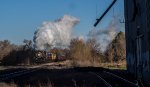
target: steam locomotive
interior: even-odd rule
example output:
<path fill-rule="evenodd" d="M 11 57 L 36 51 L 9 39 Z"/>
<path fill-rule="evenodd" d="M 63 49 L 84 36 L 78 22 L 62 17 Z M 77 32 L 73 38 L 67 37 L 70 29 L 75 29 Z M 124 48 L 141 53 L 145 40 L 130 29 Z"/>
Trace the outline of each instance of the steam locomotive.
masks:
<path fill-rule="evenodd" d="M 65 54 L 58 53 L 54 52 L 40 51 L 35 51 L 34 53 L 34 57 L 33 57 L 36 63 L 37 62 L 53 62 L 62 61 L 66 60 L 66 58 Z"/>

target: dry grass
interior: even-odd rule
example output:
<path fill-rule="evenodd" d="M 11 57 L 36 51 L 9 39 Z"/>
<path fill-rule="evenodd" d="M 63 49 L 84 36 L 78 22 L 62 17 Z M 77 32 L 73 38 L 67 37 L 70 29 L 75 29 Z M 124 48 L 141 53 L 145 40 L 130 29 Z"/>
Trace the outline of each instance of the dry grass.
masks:
<path fill-rule="evenodd" d="M 16 84 L 12 82 L 13 83 L 7 83 L 1 82 L 0 85 L 0 87 L 17 87 L 17 85 Z"/>
<path fill-rule="evenodd" d="M 126 70 L 126 61 L 123 61 L 119 63 L 101 63 L 100 66 L 105 68 L 112 69 L 121 69 Z"/>
<path fill-rule="evenodd" d="M 25 87 L 54 87 L 54 84 L 49 80 L 47 84 L 39 82 L 37 86 L 37 83 L 35 86 L 33 85 L 27 84 L 23 86 Z M 9 83 L 3 83 L 5 82 L 1 83 L 0 82 L 0 87 L 18 87 L 18 85 L 13 82 Z"/>

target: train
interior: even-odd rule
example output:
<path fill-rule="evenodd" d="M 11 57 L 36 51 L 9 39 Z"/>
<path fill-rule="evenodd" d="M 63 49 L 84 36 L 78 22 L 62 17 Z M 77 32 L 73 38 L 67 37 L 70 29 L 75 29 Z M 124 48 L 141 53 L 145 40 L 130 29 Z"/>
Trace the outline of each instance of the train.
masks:
<path fill-rule="evenodd" d="M 55 52 L 51 51 L 45 51 L 37 50 L 35 51 L 34 52 L 34 56 L 33 54 L 34 58 L 33 56 L 35 62 L 39 63 L 46 62 L 53 62 L 62 61 L 66 60 L 66 55 L 62 53 Z"/>

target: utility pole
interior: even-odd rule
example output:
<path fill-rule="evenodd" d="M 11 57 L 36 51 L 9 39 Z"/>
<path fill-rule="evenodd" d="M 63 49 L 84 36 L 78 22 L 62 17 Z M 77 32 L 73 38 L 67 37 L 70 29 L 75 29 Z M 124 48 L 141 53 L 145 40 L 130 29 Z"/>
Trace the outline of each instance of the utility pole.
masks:
<path fill-rule="evenodd" d="M 94 25 L 95 28 L 98 24 L 108 12 L 116 2 L 118 0 L 114 0 L 108 7 L 105 12 L 101 15 L 99 19 L 95 19 L 97 20 L 95 24 Z"/>

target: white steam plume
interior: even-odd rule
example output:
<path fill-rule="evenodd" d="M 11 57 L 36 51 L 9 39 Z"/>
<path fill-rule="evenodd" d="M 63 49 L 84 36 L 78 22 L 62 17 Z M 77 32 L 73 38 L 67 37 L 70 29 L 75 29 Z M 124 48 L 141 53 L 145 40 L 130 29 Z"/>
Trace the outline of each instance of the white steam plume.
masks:
<path fill-rule="evenodd" d="M 42 26 L 37 29 L 39 30 L 35 31 L 34 37 L 35 49 L 39 50 L 43 50 L 48 49 L 46 48 L 50 46 L 55 47 L 64 47 L 68 45 L 69 45 L 70 41 L 72 37 L 72 29 L 79 21 L 80 20 L 76 18 L 68 15 L 64 15 L 63 17 L 59 19 L 54 21 L 55 22 L 43 22 Z"/>
<path fill-rule="evenodd" d="M 97 40 L 97 37 L 100 41 L 102 49 L 102 51 L 105 51 L 107 46 L 114 38 L 119 31 L 122 31 L 121 28 L 122 30 L 122 27 L 117 17 L 115 15 L 115 18 L 114 16 L 112 20 L 111 20 L 106 28 L 97 30 L 95 28 L 90 31 L 88 35 L 90 38 L 96 38 Z"/>

